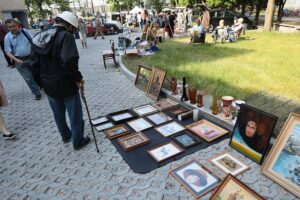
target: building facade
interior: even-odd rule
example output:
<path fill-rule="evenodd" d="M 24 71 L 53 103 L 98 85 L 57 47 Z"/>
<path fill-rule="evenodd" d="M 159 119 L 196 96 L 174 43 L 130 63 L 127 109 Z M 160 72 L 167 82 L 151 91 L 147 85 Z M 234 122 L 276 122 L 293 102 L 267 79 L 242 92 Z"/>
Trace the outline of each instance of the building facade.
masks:
<path fill-rule="evenodd" d="M 287 0 L 284 8 L 289 9 L 296 9 L 294 10 L 300 9 L 300 0 Z"/>
<path fill-rule="evenodd" d="M 18 18 L 22 24 L 26 27 L 29 27 L 27 16 L 27 11 L 24 0 L 0 0 L 0 19 L 4 21 L 5 20 L 11 18 Z"/>

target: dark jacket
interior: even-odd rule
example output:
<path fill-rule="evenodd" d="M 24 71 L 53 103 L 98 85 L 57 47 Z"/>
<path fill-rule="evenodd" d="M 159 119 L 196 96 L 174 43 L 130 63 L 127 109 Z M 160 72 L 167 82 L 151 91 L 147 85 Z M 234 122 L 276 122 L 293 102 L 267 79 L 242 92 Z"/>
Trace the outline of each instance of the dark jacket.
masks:
<path fill-rule="evenodd" d="M 46 93 L 48 95 L 55 98 L 66 98 L 74 95 L 77 93 L 78 89 L 76 82 L 81 80 L 82 76 L 78 68 L 78 64 L 79 56 L 76 45 L 75 40 L 72 34 L 63 27 L 58 26 L 54 26 L 41 32 L 34 36 L 33 39 L 32 52 L 33 52 L 31 65 L 34 66 L 35 70 L 38 71 L 42 87 Z"/>

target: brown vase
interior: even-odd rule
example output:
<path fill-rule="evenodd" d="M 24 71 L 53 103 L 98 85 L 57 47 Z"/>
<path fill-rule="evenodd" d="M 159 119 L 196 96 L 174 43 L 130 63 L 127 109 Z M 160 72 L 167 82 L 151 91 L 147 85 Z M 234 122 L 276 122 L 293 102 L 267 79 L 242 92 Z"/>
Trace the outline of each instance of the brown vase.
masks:
<path fill-rule="evenodd" d="M 201 108 L 203 105 L 203 94 L 201 93 L 197 95 L 197 107 Z"/>
<path fill-rule="evenodd" d="M 177 89 L 177 82 L 175 77 L 172 77 L 171 80 L 171 87 L 172 95 L 177 95 L 178 94 Z"/>
<path fill-rule="evenodd" d="M 213 115 L 217 115 L 218 113 L 218 100 L 217 96 L 214 96 L 213 100 L 212 109 L 212 113 Z"/>
<path fill-rule="evenodd" d="M 196 88 L 192 87 L 191 86 L 188 90 L 189 97 L 190 101 L 191 104 L 195 104 L 196 102 L 196 95 L 197 91 Z"/>

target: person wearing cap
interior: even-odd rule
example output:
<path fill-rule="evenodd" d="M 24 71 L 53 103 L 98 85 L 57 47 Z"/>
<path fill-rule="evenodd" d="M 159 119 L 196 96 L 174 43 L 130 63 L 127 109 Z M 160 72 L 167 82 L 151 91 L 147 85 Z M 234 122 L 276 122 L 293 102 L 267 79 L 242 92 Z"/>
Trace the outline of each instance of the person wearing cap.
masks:
<path fill-rule="evenodd" d="M 30 32 L 26 29 L 25 28 L 21 29 L 18 28 L 18 23 L 13 19 L 6 19 L 5 23 L 7 27 L 10 32 L 6 34 L 5 38 L 4 39 L 4 46 L 5 52 L 8 57 L 15 62 L 17 70 L 24 79 L 31 91 L 35 96 L 35 100 L 40 100 L 42 96 L 41 95 L 40 89 L 36 82 L 34 81 L 32 73 L 29 67 L 29 62 L 31 51 L 31 36 Z"/>
<path fill-rule="evenodd" d="M 79 150 L 90 142 L 90 137 L 84 137 L 84 126 L 82 106 L 78 90 L 79 88 L 83 88 L 84 83 L 82 75 L 78 68 L 79 55 L 73 34 L 76 30 L 78 26 L 78 18 L 72 13 L 68 11 L 64 11 L 55 18 L 56 23 L 51 27 L 40 32 L 33 37 L 33 52 L 31 61 L 31 65 L 40 78 L 41 84 L 48 98 L 49 103 L 54 115 L 55 121 L 63 142 L 67 143 L 72 140 L 74 149 Z M 70 119 L 70 129 L 68 126 L 66 120 L 66 109 Z"/>
<path fill-rule="evenodd" d="M 14 20 L 17 24 L 19 29 L 25 28 L 24 27 L 24 25 L 20 22 L 18 18 L 14 18 Z"/>

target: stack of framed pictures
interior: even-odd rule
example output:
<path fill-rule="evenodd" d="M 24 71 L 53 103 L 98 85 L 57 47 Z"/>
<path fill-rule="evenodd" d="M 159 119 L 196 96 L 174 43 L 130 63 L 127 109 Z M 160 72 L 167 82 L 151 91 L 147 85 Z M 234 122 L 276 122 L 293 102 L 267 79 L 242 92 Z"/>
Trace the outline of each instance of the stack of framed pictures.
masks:
<path fill-rule="evenodd" d="M 114 123 L 110 121 L 109 122 L 109 118 L 105 116 L 100 116 L 98 117 L 97 117 L 91 120 L 92 125 L 95 127 L 97 131 L 101 131 L 114 126 Z"/>
<path fill-rule="evenodd" d="M 170 99 L 167 98 L 165 99 L 160 100 L 155 103 L 153 103 L 153 107 L 154 105 L 159 111 L 163 111 L 167 109 L 171 108 L 178 105 L 178 103 Z"/>
<path fill-rule="evenodd" d="M 142 90 L 146 92 L 148 85 L 149 82 L 151 77 L 152 72 L 152 68 L 149 67 L 144 65 L 139 65 L 139 66 L 136 77 L 135 82 L 136 87 L 137 87 Z"/>
<path fill-rule="evenodd" d="M 141 132 L 137 132 L 139 133 L 134 133 L 129 135 L 123 136 L 125 137 L 118 138 L 118 143 L 123 147 L 125 151 L 128 151 L 136 148 L 145 144 L 150 143 L 150 139 L 145 135 Z"/>

